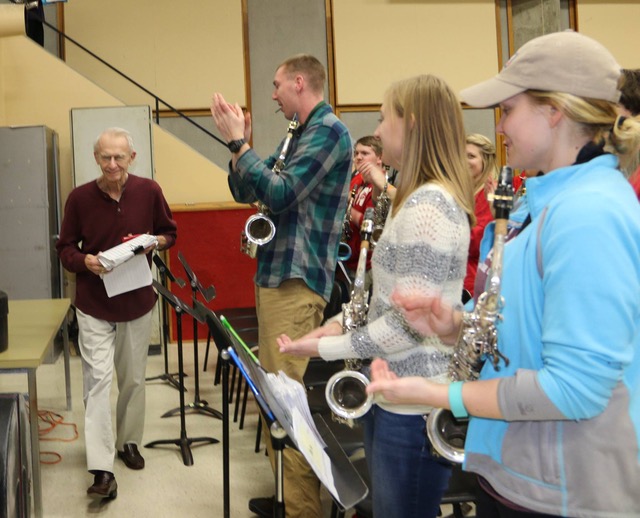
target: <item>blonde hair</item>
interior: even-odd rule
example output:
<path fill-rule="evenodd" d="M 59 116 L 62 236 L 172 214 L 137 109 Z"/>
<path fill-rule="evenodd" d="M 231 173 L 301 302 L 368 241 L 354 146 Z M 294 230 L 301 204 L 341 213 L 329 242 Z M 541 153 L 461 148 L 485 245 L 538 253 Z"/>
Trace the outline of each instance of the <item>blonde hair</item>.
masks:
<path fill-rule="evenodd" d="M 526 92 L 536 103 L 551 105 L 558 109 L 570 119 L 580 125 L 585 136 L 597 143 L 604 143 L 604 150 L 615 155 L 619 158 L 619 169 L 628 176 L 637 168 L 638 164 L 640 148 L 640 117 L 626 117 L 618 114 L 616 104 L 609 101 L 579 97 L 571 94 L 558 92 L 546 92 L 530 90 Z"/>
<path fill-rule="evenodd" d="M 466 144 L 470 144 L 475 146 L 480 150 L 483 166 L 482 173 L 475 179 L 474 192 L 476 193 L 483 188 L 486 181 L 489 177 L 497 180 L 498 174 L 498 169 L 496 159 L 496 148 L 489 138 L 481 134 L 473 133 L 466 136 Z"/>
<path fill-rule="evenodd" d="M 441 79 L 432 75 L 422 75 L 394 83 L 385 94 L 385 103 L 389 110 L 389 115 L 400 118 L 404 128 L 404 139 L 401 157 L 401 171 L 391 214 L 396 215 L 409 195 L 420 186 L 428 182 L 435 182 L 443 186 L 467 215 L 471 226 L 475 224 L 473 187 L 465 152 L 465 135 L 460 104 L 451 88 Z"/>

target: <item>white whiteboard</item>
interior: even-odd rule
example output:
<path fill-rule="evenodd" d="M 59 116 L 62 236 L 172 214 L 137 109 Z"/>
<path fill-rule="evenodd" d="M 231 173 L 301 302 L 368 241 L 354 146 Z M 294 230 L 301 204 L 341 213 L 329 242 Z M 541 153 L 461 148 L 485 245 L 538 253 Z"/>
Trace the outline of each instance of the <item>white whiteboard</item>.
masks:
<path fill-rule="evenodd" d="M 151 117 L 151 108 L 147 105 L 136 106 L 80 108 L 71 109 L 71 129 L 73 161 L 73 178 L 74 186 L 78 186 L 98 178 L 101 172 L 94 159 L 93 148 L 95 141 L 104 130 L 111 127 L 120 127 L 130 132 L 132 136 L 136 153 L 136 157 L 129 170 L 134 174 L 142 177 L 153 178 L 154 174 Z"/>

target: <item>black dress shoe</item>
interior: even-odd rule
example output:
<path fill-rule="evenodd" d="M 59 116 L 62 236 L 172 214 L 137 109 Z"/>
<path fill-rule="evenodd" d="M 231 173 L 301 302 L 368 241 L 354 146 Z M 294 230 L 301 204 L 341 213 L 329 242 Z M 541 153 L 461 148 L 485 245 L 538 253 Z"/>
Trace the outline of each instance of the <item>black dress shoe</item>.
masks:
<path fill-rule="evenodd" d="M 125 465 L 129 468 L 135 470 L 142 470 L 145 466 L 145 461 L 139 452 L 136 444 L 130 443 L 124 444 L 124 451 L 118 451 L 117 454 L 120 459 L 124 461 Z"/>
<path fill-rule="evenodd" d="M 92 497 L 101 499 L 105 498 L 114 499 L 117 495 L 117 483 L 114 474 L 106 471 L 95 470 L 91 472 L 94 474 L 94 484 L 87 489 L 87 494 Z"/>
<path fill-rule="evenodd" d="M 269 518 L 273 517 L 274 501 L 274 497 L 268 497 L 263 498 L 254 498 L 249 500 L 249 510 L 255 514 L 260 517 Z"/>

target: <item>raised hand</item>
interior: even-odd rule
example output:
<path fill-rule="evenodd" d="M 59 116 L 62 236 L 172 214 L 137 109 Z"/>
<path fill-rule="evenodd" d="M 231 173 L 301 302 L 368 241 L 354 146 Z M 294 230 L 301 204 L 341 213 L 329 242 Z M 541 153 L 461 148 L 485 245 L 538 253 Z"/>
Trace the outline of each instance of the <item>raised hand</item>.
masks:
<path fill-rule="evenodd" d="M 370 163 L 365 163 L 360 166 L 359 170 L 365 182 L 373 184 L 377 189 L 382 190 L 386 181 L 386 175 L 384 170 L 374 164 Z"/>
<path fill-rule="evenodd" d="M 462 313 L 443 303 L 439 296 L 427 295 L 417 292 L 400 292 L 396 289 L 391 296 L 392 302 L 404 316 L 408 324 L 419 333 L 425 336 L 437 335 L 444 343 L 452 345 L 457 341 L 461 325 Z"/>
<path fill-rule="evenodd" d="M 250 136 L 251 128 L 250 118 L 246 120 L 245 115 L 238 103 L 232 104 L 228 103 L 220 93 L 215 93 L 212 98 L 211 113 L 217 128 L 226 142 L 243 138 L 247 140 Z"/>

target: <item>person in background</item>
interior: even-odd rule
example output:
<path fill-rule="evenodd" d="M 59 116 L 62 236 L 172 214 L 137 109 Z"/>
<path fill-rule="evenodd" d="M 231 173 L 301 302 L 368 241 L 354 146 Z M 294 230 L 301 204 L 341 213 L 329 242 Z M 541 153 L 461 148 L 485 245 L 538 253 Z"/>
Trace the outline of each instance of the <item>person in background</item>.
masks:
<path fill-rule="evenodd" d="M 366 136 L 358 139 L 354 147 L 354 172 L 349 186 L 350 197 L 348 205 L 349 214 L 345 214 L 345 220 L 348 220 L 349 230 L 347 243 L 351 251 L 351 256 L 343 262 L 349 276 L 349 281 L 353 281 L 357 267 L 361 240 L 360 231 L 365 210 L 373 206 L 372 195 L 373 186 L 364 180 L 361 170 L 367 163 L 378 169 L 382 169 L 382 147 L 378 139 L 373 136 Z M 370 270 L 370 257 L 367 257 L 367 270 Z"/>
<path fill-rule="evenodd" d="M 132 470 L 144 469 L 145 462 L 138 449 L 142 441 L 145 413 L 145 377 L 152 322 L 151 316 L 157 297 L 151 285 L 108 298 L 101 276 L 106 272 L 99 260 L 99 254 L 121 243 L 125 237 L 138 234 L 151 233 L 157 235 L 157 250 L 167 249 L 175 244 L 177 227 L 160 187 L 155 181 L 128 173 L 136 155 L 132 138 L 128 131 L 120 128 L 109 128 L 100 135 L 94 144 L 94 156 L 102 174 L 98 179 L 75 188 L 67 198 L 59 238 L 55 246 L 64 268 L 76 275 L 75 307 L 79 331 L 79 346 L 82 357 L 87 468 L 94 476 L 94 482 L 86 492 L 93 498 L 116 498 L 117 486 L 113 468 L 115 453 Z M 110 397 L 114 366 L 117 375 L 118 397 L 116 408 L 116 437 L 114 442 Z M 145 251 L 150 263 L 152 246 Z"/>
<path fill-rule="evenodd" d="M 626 117 L 637 117 L 640 113 L 640 69 L 622 69 L 621 95 L 618 108 L 620 114 Z M 630 181 L 640 202 L 640 151 L 636 161 L 629 169 Z"/>
<path fill-rule="evenodd" d="M 441 79 L 431 75 L 422 75 L 394 83 L 385 94 L 381 109 L 381 121 L 374 134 L 382 142 L 384 162 L 402 171 L 388 219 L 372 258 L 373 291 L 366 325 L 343 333 L 342 314 L 330 319 L 325 325 L 298 339 L 284 335 L 277 339 L 282 353 L 304 356 L 320 356 L 326 360 L 357 358 L 365 360 L 382 355 L 403 375 L 422 375 L 433 380 L 444 381 L 451 351 L 436 337 L 424 340 L 408 326 L 404 318 L 391 304 L 390 297 L 395 286 L 427 292 L 437 291 L 452 305 L 459 306 L 468 251 L 470 226 L 474 223 L 472 182 L 465 156 L 465 137 L 460 104 L 450 87 Z M 379 400 L 362 419 L 365 433 L 365 453 L 370 474 L 374 516 L 389 518 L 434 517 L 438 515 L 440 502 L 451 475 L 451 465 L 432 454 L 431 446 L 424 432 L 424 414 L 431 409 L 427 406 L 399 406 Z"/>
<path fill-rule="evenodd" d="M 463 298 L 464 303 L 474 295 L 474 286 L 476 274 L 478 267 L 480 243 L 486 226 L 493 218 L 490 206 L 487 200 L 485 189 L 488 182 L 492 183 L 497 179 L 496 150 L 490 139 L 480 134 L 468 134 L 466 140 L 466 155 L 474 185 L 476 225 L 471 230 L 471 234 L 467 267 L 467 271 L 464 282 L 464 288 L 467 292 Z"/>
<path fill-rule="evenodd" d="M 326 74 L 323 65 L 314 56 L 298 55 L 286 60 L 276 68 L 272 98 L 277 103 L 288 121 L 297 116 L 300 125 L 290 145 L 283 170 L 278 174 L 272 169 L 280 153 L 281 146 L 266 160 L 260 159 L 250 145 L 251 121 L 249 114 L 245 115 L 238 104 L 231 105 L 218 93 L 214 94 L 211 111 L 216 126 L 229 145 L 232 156 L 229 172 L 229 185 L 235 201 L 246 203 L 261 202 L 267 205 L 276 228 L 275 238 L 258 249 L 255 282 L 256 306 L 259 330 L 259 356 L 261 365 L 270 372 L 284 371 L 289 377 L 302 383 L 308 360 L 280 353 L 275 340 L 283 332 L 295 337 L 301 336 L 319 325 L 332 292 L 339 245 L 346 208 L 352 159 L 351 140 L 348 130 L 323 100 Z M 319 481 L 301 453 L 292 448 L 284 448 L 284 499 L 286 516 L 317 517 L 322 515 Z M 273 516 L 273 498 L 254 498 L 249 501 L 249 510 L 261 516 Z M 267 449 L 271 451 L 271 441 L 267 439 Z"/>
<path fill-rule="evenodd" d="M 529 178 L 521 209 L 529 214 L 517 235 L 506 242 L 500 286 L 504 302 L 501 319 L 496 322 L 498 350 L 510 361 L 500 361 L 497 370 L 488 360 L 481 369 L 480 380 L 443 384 L 422 378 L 396 377 L 384 360 L 374 360 L 369 390 L 399 404 L 427 404 L 450 409 L 456 417 L 470 416 L 465 445 L 464 469 L 477 474 L 481 491 L 475 504 L 478 518 L 563 516 L 600 517 L 640 516 L 640 370 L 640 204 L 622 172 L 635 157 L 640 143 L 640 119 L 618 116 L 620 67 L 607 48 L 590 38 L 568 30 L 535 38 L 520 48 L 496 77 L 462 91 L 462 100 L 474 107 L 500 106 L 502 114 L 496 130 L 504 135 L 509 166 L 543 173 Z M 397 290 L 392 300 L 419 335 L 437 335 L 449 346 L 479 330 L 472 319 L 431 294 Z"/>

